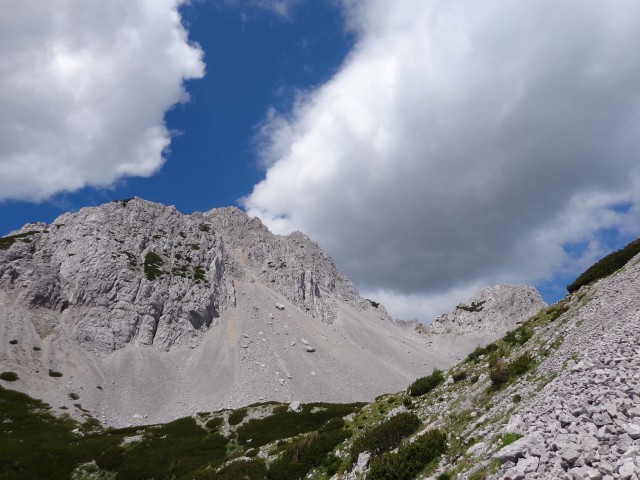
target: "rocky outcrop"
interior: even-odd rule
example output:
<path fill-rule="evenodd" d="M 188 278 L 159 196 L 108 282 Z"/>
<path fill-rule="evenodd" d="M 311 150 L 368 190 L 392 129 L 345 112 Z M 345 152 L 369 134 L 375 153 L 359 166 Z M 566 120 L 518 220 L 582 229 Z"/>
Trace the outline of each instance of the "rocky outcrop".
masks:
<path fill-rule="evenodd" d="M 331 258 L 321 250 L 318 244 L 300 232 L 294 232 L 286 236 L 273 235 L 258 218 L 250 218 L 234 206 L 213 210 L 204 214 L 222 236 L 238 265 L 243 265 L 243 273 L 254 276 L 256 280 L 265 283 L 312 316 L 330 324 L 336 317 L 336 306 L 331 297 L 336 297 L 348 304 L 362 309 L 370 308 L 370 304 L 359 296 L 357 289 L 337 268 Z"/>
<path fill-rule="evenodd" d="M 525 436 L 511 447 L 517 457 L 506 459 L 500 450 L 495 456 L 503 463 L 494 478 L 515 478 L 520 474 L 525 474 L 527 478 L 631 479 L 640 477 L 640 301 L 637 294 L 640 288 L 640 272 L 636 263 L 622 274 L 603 281 L 588 302 L 562 331 L 563 344 L 557 355 L 544 362 L 539 369 L 542 374 L 557 374 L 553 381 L 529 402 L 517 416 L 519 425 L 518 431 Z M 533 442 L 537 448 L 529 448 Z"/>
<path fill-rule="evenodd" d="M 547 306 L 539 293 L 534 287 L 523 285 L 499 285 L 492 288 L 485 288 L 479 291 L 466 302 L 460 304 L 450 313 L 439 316 L 425 331 L 434 334 L 448 334 L 477 333 L 481 332 L 495 334 L 501 334 L 513 329 L 530 317 L 534 315 Z"/>
<path fill-rule="evenodd" d="M 316 244 L 299 232 L 283 237 L 274 235 L 256 218 L 251 219 L 236 208 L 216 209 L 206 213 L 182 214 L 173 208 L 135 198 L 127 201 L 119 201 L 62 215 L 50 225 L 31 224 L 5 238 L 0 245 L 0 288 L 18 297 L 18 301 L 34 310 L 33 322 L 38 323 L 43 314 L 34 309 L 43 309 L 53 314 L 52 328 L 67 335 L 86 350 L 105 355 L 128 344 L 153 345 L 165 350 L 197 343 L 203 333 L 216 322 L 222 312 L 236 305 L 235 280 L 240 277 L 264 283 L 320 321 L 330 323 L 337 317 L 334 297 L 362 309 L 369 308 L 368 302 L 360 298 L 354 285 L 339 272 L 333 262 Z"/>
<path fill-rule="evenodd" d="M 450 452 L 430 479 L 444 472 L 459 480 L 474 478 L 501 479 L 597 479 L 604 480 L 640 478 L 640 295 L 640 257 L 636 257 L 614 274 L 582 289 L 526 321 L 517 331 L 494 344 L 492 348 L 484 348 L 445 374 L 447 380 L 428 397 L 417 402 L 416 407 L 431 427 L 441 427 L 449 431 Z M 508 380 L 500 380 L 497 371 L 510 371 Z M 524 368 L 516 370 L 509 367 L 518 363 Z"/>

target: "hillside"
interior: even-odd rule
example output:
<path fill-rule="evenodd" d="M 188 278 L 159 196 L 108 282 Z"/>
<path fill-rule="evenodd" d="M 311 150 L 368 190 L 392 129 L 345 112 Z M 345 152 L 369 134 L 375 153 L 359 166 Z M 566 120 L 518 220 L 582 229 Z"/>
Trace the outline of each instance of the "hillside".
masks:
<path fill-rule="evenodd" d="M 256 217 L 252 219 L 234 207 L 184 215 L 174 208 L 134 198 L 62 215 L 50 225 L 30 224 L 0 240 L 0 346 L 0 369 L 20 376 L 12 387 L 51 404 L 58 413 L 68 412 L 77 419 L 90 413 L 103 424 L 121 427 L 152 422 L 165 422 L 197 412 L 239 407 L 261 401 L 346 402 L 367 401 L 382 393 L 403 388 L 408 382 L 437 368 L 447 368 L 478 346 L 498 338 L 496 332 L 459 332 L 433 337 L 390 319 L 382 305 L 362 299 L 355 288 L 317 244 L 298 231 L 286 236 L 273 235 Z"/>
<path fill-rule="evenodd" d="M 165 425 L 105 430 L 90 418 L 83 425 L 51 416 L 40 402 L 8 390 L 0 390 L 2 437 L 0 448 L 0 478 L 42 478 L 43 465 L 48 465 L 49 478 L 66 478 L 74 471 L 73 478 L 125 478 L 230 479 L 234 478 L 265 479 L 409 479 L 413 478 L 450 479 L 637 479 L 640 473 L 640 257 L 635 257 L 619 270 L 568 295 L 563 301 L 542 310 L 496 341 L 478 348 L 453 367 L 405 383 L 403 390 L 382 395 L 371 403 L 345 405 L 264 403 L 237 410 L 205 411 Z M 4 387 L 18 382 L 3 381 Z M 34 451 L 39 461 L 33 464 Z"/>

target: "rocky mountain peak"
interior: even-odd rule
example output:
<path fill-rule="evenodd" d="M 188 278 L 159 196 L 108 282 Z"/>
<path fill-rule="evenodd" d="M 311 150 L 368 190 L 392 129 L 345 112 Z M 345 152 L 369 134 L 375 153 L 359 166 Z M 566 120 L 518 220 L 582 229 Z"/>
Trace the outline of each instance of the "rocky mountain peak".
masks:
<path fill-rule="evenodd" d="M 335 298 L 361 308 L 367 308 L 368 303 L 360 298 L 354 285 L 340 273 L 330 257 L 303 234 L 295 233 L 285 237 L 272 234 L 257 217 L 252 219 L 235 207 L 215 209 L 205 213 L 182 214 L 174 208 L 134 197 L 61 215 L 50 225 L 31 223 L 7 238 L 0 250 L 0 288 L 13 293 L 33 309 L 47 309 L 49 321 L 44 325 L 40 314 L 34 314 L 34 322 L 45 331 L 60 325 L 85 349 L 105 355 L 130 343 L 155 346 L 167 350 L 183 345 L 193 345 L 211 325 L 215 324 L 221 313 L 236 306 L 235 283 L 239 278 L 262 282 L 320 321 L 330 323 L 336 318 Z"/>
<path fill-rule="evenodd" d="M 499 285 L 480 290 L 468 300 L 456 306 L 452 312 L 439 316 L 432 324 L 427 327 L 427 331 L 437 334 L 446 333 L 456 334 L 474 332 L 488 332 L 498 334 L 514 329 L 521 323 L 547 306 L 539 293 L 534 287 L 523 285 Z"/>

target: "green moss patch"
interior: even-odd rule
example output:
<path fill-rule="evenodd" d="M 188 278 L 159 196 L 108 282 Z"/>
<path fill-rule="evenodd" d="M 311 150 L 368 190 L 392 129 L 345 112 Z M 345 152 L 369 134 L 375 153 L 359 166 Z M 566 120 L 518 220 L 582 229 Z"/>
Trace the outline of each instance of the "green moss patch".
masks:
<path fill-rule="evenodd" d="M 39 231 L 29 231 L 24 233 L 8 236 L 0 238 L 0 250 L 5 250 L 10 248 L 17 240 L 21 239 L 25 240 L 29 240 L 28 236 L 29 237 L 42 232 Z"/>
<path fill-rule="evenodd" d="M 144 271 L 146 276 L 148 280 L 153 281 L 166 273 L 160 268 L 164 265 L 164 262 L 158 254 L 154 252 L 148 252 L 145 256 L 144 267 Z"/>
<path fill-rule="evenodd" d="M 275 441 L 316 430 L 331 419 L 338 417 L 343 417 L 359 410 L 364 404 L 360 403 L 346 404 L 334 404 L 312 403 L 303 405 L 300 412 L 280 411 L 262 419 L 251 419 L 236 430 L 239 442 L 244 445 L 249 444 L 253 447 L 259 447 Z"/>

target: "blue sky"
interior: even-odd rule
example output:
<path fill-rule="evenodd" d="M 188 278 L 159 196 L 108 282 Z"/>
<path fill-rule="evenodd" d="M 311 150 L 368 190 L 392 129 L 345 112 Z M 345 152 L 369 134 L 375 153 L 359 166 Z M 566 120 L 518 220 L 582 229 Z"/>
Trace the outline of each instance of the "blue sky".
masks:
<path fill-rule="evenodd" d="M 166 125 L 174 133 L 164 166 L 151 177 L 125 177 L 104 188 L 83 188 L 78 191 L 58 193 L 42 202 L 7 200 L 0 204 L 0 231 L 3 235 L 31 221 L 51 221 L 60 214 L 87 206 L 135 196 L 175 206 L 182 212 L 205 211 L 215 207 L 234 205 L 265 175 L 256 155 L 255 136 L 269 108 L 288 109 L 297 90 L 310 88 L 326 80 L 337 70 L 353 43 L 353 36 L 344 30 L 339 8 L 329 2 L 303 3 L 289 16 L 279 15 L 267 9 L 255 7 L 244 8 L 207 2 L 197 2 L 180 8 L 183 24 L 188 27 L 190 41 L 198 43 L 204 52 L 207 73 L 203 78 L 186 82 L 186 89 L 191 98 L 189 102 L 175 105 L 165 116 Z"/>
<path fill-rule="evenodd" d="M 599 257 L 637 237 L 640 232 L 640 60 L 634 52 L 640 41 L 640 4 L 634 0 L 584 2 L 579 0 L 533 2 L 408 0 L 393 5 L 384 0 L 199 0 L 186 4 L 179 0 L 90 2 L 74 0 L 62 6 L 51 4 L 36 11 L 17 4 L 0 23 L 0 235 L 33 221 L 50 222 L 61 213 L 134 195 L 174 206 L 186 213 L 235 204 L 261 219 L 277 234 L 299 229 L 321 244 L 366 296 L 383 302 L 394 317 L 430 320 L 483 287 L 501 283 L 534 283 L 549 303 L 563 297 L 567 283 Z"/>

